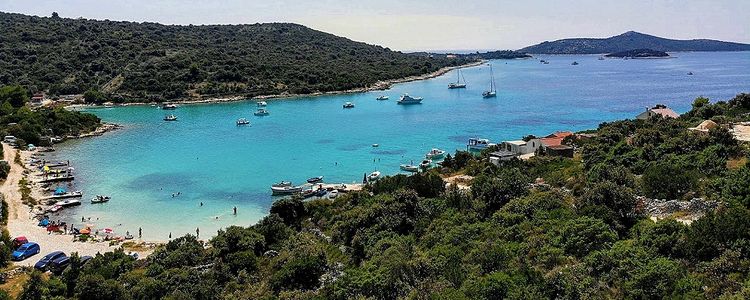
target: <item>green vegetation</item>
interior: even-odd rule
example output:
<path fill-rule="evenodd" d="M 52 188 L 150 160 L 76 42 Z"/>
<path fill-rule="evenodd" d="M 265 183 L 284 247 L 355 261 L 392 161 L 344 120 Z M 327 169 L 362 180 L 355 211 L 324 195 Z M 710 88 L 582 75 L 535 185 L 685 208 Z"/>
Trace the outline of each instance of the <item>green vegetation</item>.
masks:
<path fill-rule="evenodd" d="M 735 142 L 723 128 L 704 133 L 686 130 L 699 122 L 708 111 L 721 112 L 710 117 L 715 120 L 747 120 L 747 95 L 743 94 L 728 102 L 711 103 L 701 100 L 693 110 L 677 119 L 628 120 L 602 124 L 591 139 L 577 141 L 583 154 L 573 159 L 540 156 L 527 161 L 508 161 L 497 167 L 487 162 L 485 153 L 477 157 L 460 152 L 450 158 L 450 167 L 418 175 L 388 177 L 361 192 L 347 194 L 332 200 L 322 199 L 305 202 L 292 198 L 274 202 L 269 215 L 252 227 L 228 227 L 206 244 L 189 235 L 171 241 L 138 263 L 121 251 L 99 255 L 86 266 L 75 265 L 59 276 L 30 281 L 23 295 L 87 299 L 536 299 L 744 299 L 750 297 L 750 165 L 733 170 L 726 168 L 727 159 L 748 156 L 748 146 Z M 635 196 L 648 194 L 670 198 L 702 197 L 723 202 L 723 206 L 688 225 L 672 220 L 650 221 Z M 444 185 L 437 174 L 459 171 L 476 175 L 470 191 Z"/>
<path fill-rule="evenodd" d="M 668 53 L 662 51 L 658 51 L 650 49 L 635 49 L 633 50 L 623 51 L 612 53 L 605 55 L 606 57 L 625 58 L 623 57 L 636 58 L 643 58 L 660 57 L 664 58 L 665 57 L 669 57 Z"/>
<path fill-rule="evenodd" d="M 370 86 L 381 80 L 394 79 L 433 72 L 443 67 L 464 64 L 471 61 L 462 58 L 430 57 L 405 54 L 381 47 L 356 42 L 294 24 L 279 23 L 246 25 L 172 26 L 158 24 L 26 16 L 18 14 L 0 13 L 0 85 L 19 84 L 34 92 L 47 91 L 50 95 L 85 94 L 88 101 L 97 102 L 107 99 L 118 102 L 213 97 L 232 95 L 252 96 L 287 93 L 304 94 L 360 88 Z"/>

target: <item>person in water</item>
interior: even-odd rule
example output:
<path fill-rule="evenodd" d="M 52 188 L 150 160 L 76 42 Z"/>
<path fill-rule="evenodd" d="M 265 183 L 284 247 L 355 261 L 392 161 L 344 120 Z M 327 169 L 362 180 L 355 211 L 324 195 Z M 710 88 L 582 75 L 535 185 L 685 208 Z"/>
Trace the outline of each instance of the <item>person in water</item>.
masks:
<path fill-rule="evenodd" d="M 237 215 L 237 208 L 235 205 L 233 208 L 233 214 L 236 215 Z"/>

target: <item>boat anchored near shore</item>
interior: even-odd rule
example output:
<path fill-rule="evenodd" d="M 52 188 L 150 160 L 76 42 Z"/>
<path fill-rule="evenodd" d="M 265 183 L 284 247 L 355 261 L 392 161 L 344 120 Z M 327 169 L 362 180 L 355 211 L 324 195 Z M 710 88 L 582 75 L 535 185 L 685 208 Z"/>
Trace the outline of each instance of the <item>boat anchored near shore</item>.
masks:
<path fill-rule="evenodd" d="M 399 104 L 422 104 L 420 103 L 424 100 L 423 99 L 422 97 L 411 97 L 411 96 L 407 94 L 403 94 L 397 102 Z"/>
<path fill-rule="evenodd" d="M 267 110 L 263 108 L 259 108 L 254 114 L 256 116 L 268 116 L 270 114 Z"/>
<path fill-rule="evenodd" d="M 177 117 L 175 115 L 171 114 L 170 115 L 166 115 L 164 118 L 164 121 L 177 121 Z"/>
<path fill-rule="evenodd" d="M 249 125 L 251 123 L 245 118 L 240 118 L 236 121 L 236 125 L 239 126 L 245 125 Z"/>

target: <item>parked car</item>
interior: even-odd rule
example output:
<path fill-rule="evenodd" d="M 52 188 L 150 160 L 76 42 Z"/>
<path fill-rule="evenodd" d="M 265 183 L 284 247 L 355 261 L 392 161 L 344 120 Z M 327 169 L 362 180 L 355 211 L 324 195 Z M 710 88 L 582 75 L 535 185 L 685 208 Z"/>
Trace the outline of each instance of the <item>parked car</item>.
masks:
<path fill-rule="evenodd" d="M 60 275 L 70 264 L 70 257 L 66 256 L 62 256 L 52 261 L 49 265 L 49 269 L 53 274 Z"/>
<path fill-rule="evenodd" d="M 60 251 L 56 251 L 46 255 L 41 259 L 34 265 L 34 268 L 39 270 L 42 271 L 47 271 L 53 261 L 59 258 L 64 257 L 66 256 L 64 252 Z"/>
<path fill-rule="evenodd" d="M 17 261 L 21 261 L 36 254 L 40 253 L 40 247 L 37 243 L 29 242 L 22 245 L 18 248 L 12 253 L 12 260 Z"/>
<path fill-rule="evenodd" d="M 80 258 L 80 265 L 83 266 L 87 264 L 94 257 L 90 256 L 83 256 L 81 257 Z"/>
<path fill-rule="evenodd" d="M 28 243 L 28 239 L 24 236 L 18 236 L 12 240 L 12 246 L 14 250 L 17 249 L 24 244 Z"/>

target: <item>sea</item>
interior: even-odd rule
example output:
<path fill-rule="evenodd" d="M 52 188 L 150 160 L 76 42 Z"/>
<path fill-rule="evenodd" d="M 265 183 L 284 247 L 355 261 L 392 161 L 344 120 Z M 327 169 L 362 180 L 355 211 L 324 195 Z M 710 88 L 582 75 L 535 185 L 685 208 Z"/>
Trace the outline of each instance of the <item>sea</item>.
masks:
<path fill-rule="evenodd" d="M 120 124 L 123 128 L 97 137 L 63 142 L 46 159 L 69 161 L 75 169 L 76 180 L 66 189 L 84 191 L 83 205 L 65 210 L 51 217 L 72 222 L 79 227 L 84 223 L 115 230 L 117 234 L 136 234 L 141 227 L 144 240 L 163 241 L 199 230 L 201 239 L 213 237 L 218 230 L 233 225 L 250 226 L 268 214 L 272 203 L 280 198 L 271 195 L 270 185 L 283 180 L 302 184 L 310 177 L 323 176 L 326 183 L 359 183 L 365 175 L 377 170 L 387 175 L 400 173 L 399 164 L 419 163 L 429 149 L 464 150 L 468 138 L 481 137 L 496 142 L 519 139 L 530 134 L 540 136 L 563 130 L 575 131 L 594 129 L 603 122 L 631 118 L 657 104 L 665 104 L 681 114 L 689 110 L 694 98 L 704 96 L 714 101 L 730 99 L 740 92 L 750 92 L 750 52 L 674 53 L 670 59 L 599 59 L 597 55 L 538 55 L 534 59 L 512 60 L 494 60 L 479 66 L 460 69 L 468 88 L 451 90 L 446 87 L 459 78 L 456 70 L 432 79 L 396 84 L 389 90 L 362 93 L 268 100 L 269 116 L 255 117 L 256 101 L 250 100 L 227 103 L 182 105 L 174 111 L 166 111 L 149 105 L 84 109 L 105 121 Z M 484 99 L 481 93 L 490 88 L 490 64 L 499 90 L 496 98 Z M 398 96 L 405 94 L 425 99 L 420 105 L 397 105 Z M 98 194 L 109 195 L 113 200 L 104 204 L 90 204 L 88 200 Z M 247 126 L 236 126 L 236 119 L 245 117 L 252 123 Z M 163 122 L 164 114 L 175 114 L 179 121 Z M 341 106 L 347 102 L 355 103 L 355 108 L 345 109 Z M 376 101 L 381 94 L 389 96 L 390 100 Z"/>

